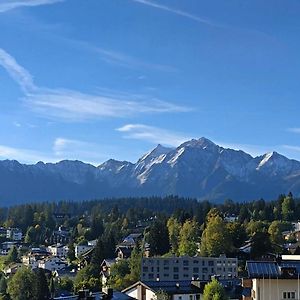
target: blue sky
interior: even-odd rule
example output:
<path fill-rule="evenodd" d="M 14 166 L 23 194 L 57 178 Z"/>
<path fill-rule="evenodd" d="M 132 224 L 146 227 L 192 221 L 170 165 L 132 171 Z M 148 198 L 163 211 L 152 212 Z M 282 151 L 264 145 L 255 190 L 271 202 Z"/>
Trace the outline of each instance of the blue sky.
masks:
<path fill-rule="evenodd" d="M 202 0 L 24 0 L 0 0 L 0 159 L 16 159 L 22 162 L 33 163 L 40 160 L 49 161 L 58 161 L 62 159 L 79 159 L 96 165 L 110 158 L 135 161 L 144 153 L 159 143 L 168 146 L 176 146 L 185 140 L 204 136 L 223 146 L 243 150 L 255 156 L 275 150 L 291 158 L 300 159 L 300 84 L 300 2 L 296 0 L 281 1 L 277 0 Z"/>

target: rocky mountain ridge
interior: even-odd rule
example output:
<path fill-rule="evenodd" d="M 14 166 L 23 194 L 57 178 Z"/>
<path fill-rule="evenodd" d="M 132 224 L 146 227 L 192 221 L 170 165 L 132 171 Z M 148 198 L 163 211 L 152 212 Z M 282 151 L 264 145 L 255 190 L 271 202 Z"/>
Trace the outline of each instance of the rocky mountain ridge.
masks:
<path fill-rule="evenodd" d="M 2 206 L 18 203 L 37 201 L 98 199 L 106 197 L 153 196 L 177 195 L 215 201 L 222 201 L 228 198 L 238 201 L 246 201 L 260 198 L 275 199 L 279 194 L 291 192 L 298 196 L 300 195 L 300 162 L 289 159 L 275 151 L 258 157 L 254 157 L 242 151 L 224 148 L 205 138 L 189 140 L 176 148 L 167 148 L 160 145 L 144 155 L 135 163 L 124 161 L 118 161 L 111 159 L 96 167 L 82 162 L 65 160 L 57 163 L 47 163 L 39 162 L 34 165 L 27 165 L 11 160 L 0 161 L 0 202 Z"/>

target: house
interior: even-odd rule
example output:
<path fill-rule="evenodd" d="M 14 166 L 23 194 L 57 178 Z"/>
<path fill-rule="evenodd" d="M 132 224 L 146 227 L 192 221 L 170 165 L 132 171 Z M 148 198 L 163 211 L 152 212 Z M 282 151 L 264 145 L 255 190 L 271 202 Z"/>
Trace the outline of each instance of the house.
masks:
<path fill-rule="evenodd" d="M 237 216 L 233 214 L 229 215 L 225 215 L 224 220 L 225 221 L 229 223 L 232 223 L 237 221 L 238 220 L 238 216 Z"/>
<path fill-rule="evenodd" d="M 23 264 L 22 266 L 22 263 L 14 263 L 12 264 L 11 264 L 4 269 L 3 271 L 6 276 L 10 276 L 15 274 L 18 270 L 18 269 L 22 268 Z"/>
<path fill-rule="evenodd" d="M 48 251 L 54 256 L 56 256 L 62 258 L 66 258 L 69 250 L 68 246 L 58 243 L 47 247 Z"/>
<path fill-rule="evenodd" d="M 58 278 L 68 277 L 69 278 L 73 278 L 75 277 L 77 273 L 77 269 L 72 266 L 68 266 L 62 269 L 59 269 L 53 272 L 54 276 Z"/>
<path fill-rule="evenodd" d="M 10 239 L 14 241 L 21 241 L 23 237 L 23 233 L 22 233 L 21 229 L 17 228 L 8 228 L 7 231 L 6 235 L 7 239 Z"/>
<path fill-rule="evenodd" d="M 94 246 L 86 245 L 76 245 L 75 248 L 75 257 L 77 258 L 86 252 L 92 249 L 93 247 Z"/>
<path fill-rule="evenodd" d="M 0 236 L 2 237 L 6 237 L 7 233 L 7 229 L 4 227 L 0 227 Z"/>
<path fill-rule="evenodd" d="M 218 275 L 220 279 L 229 279 L 237 277 L 238 262 L 237 258 L 227 258 L 224 254 L 219 257 L 204 257 L 196 256 L 192 257 L 188 256 L 175 257 L 177 256 L 169 257 L 158 257 L 142 258 L 141 281 L 148 281 L 157 280 L 161 281 L 180 280 L 178 281 L 187 280 L 196 280 L 196 279 L 208 281 L 213 275 Z"/>
<path fill-rule="evenodd" d="M 110 270 L 112 265 L 113 265 L 117 262 L 116 259 L 104 259 L 102 263 L 101 264 L 101 270 L 100 274 L 102 283 L 102 285 L 104 288 L 107 284 L 108 279 L 110 275 Z"/>
<path fill-rule="evenodd" d="M 39 261 L 38 267 L 44 269 L 46 269 L 52 272 L 62 269 L 66 268 L 67 266 L 67 262 L 58 257 L 49 257 L 43 260 Z"/>
<path fill-rule="evenodd" d="M 67 228 L 63 226 L 59 226 L 58 230 L 53 231 L 51 236 L 48 241 L 50 243 L 55 243 L 68 244 L 70 240 L 70 232 Z"/>
<path fill-rule="evenodd" d="M 133 248 L 129 246 L 118 246 L 116 250 L 117 254 L 117 258 L 120 259 L 126 259 L 130 257 L 131 255 L 132 250 L 133 252 Z"/>
<path fill-rule="evenodd" d="M 39 262 L 47 258 L 51 255 L 46 249 L 42 248 L 32 248 L 30 252 L 26 255 L 22 256 L 22 263 L 26 266 L 30 267 L 32 269 L 38 268 L 39 266 Z"/>
<path fill-rule="evenodd" d="M 4 242 L 0 245 L 2 246 L 1 249 L 1 255 L 7 255 L 10 250 L 15 246 L 18 247 L 19 245 L 19 243 L 15 241 L 11 242 L 12 241 L 7 241 L 5 242 Z"/>
<path fill-rule="evenodd" d="M 133 233 L 124 238 L 121 244 L 120 245 L 128 246 L 133 247 L 137 244 L 137 242 L 142 240 L 143 236 L 142 233 Z"/>
<path fill-rule="evenodd" d="M 167 293 L 171 300 L 200 300 L 203 293 L 203 289 L 204 285 L 200 285 L 200 281 L 165 281 L 164 282 L 158 281 L 139 281 L 127 288 L 122 291 L 122 292 L 133 298 L 140 300 L 155 300 L 157 293 L 163 292 Z"/>
<path fill-rule="evenodd" d="M 300 261 L 284 260 L 272 261 L 274 262 L 266 261 L 247 261 L 246 266 L 248 277 L 243 279 L 243 286 L 245 291 L 242 298 L 244 300 L 253 300 L 270 299 L 274 300 L 291 299 L 300 299 Z"/>

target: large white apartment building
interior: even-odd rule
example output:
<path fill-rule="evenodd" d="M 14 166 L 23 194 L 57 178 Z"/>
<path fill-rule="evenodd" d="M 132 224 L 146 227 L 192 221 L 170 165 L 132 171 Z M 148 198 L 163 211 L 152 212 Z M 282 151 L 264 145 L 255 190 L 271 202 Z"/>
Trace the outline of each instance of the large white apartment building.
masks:
<path fill-rule="evenodd" d="M 237 258 L 227 258 L 226 256 L 214 257 L 205 257 L 197 256 L 193 257 L 185 256 L 177 257 L 158 257 L 142 258 L 141 281 L 150 281 L 157 280 L 161 281 L 186 280 L 210 280 L 211 276 L 217 275 L 221 279 L 229 279 L 237 277 L 238 262 Z"/>

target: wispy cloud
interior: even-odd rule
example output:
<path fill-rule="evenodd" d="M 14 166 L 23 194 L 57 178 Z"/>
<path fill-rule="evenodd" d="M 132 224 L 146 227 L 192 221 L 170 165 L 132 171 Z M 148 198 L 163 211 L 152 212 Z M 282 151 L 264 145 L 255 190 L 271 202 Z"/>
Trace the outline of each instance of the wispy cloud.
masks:
<path fill-rule="evenodd" d="M 293 127 L 295 128 L 288 128 L 287 131 L 290 132 L 300 134 L 300 128 Z"/>
<path fill-rule="evenodd" d="M 17 8 L 22 7 L 26 7 L 38 6 L 43 5 L 66 1 L 64 0 L 2 0 L 0 3 L 0 13 L 3 12 Z"/>
<path fill-rule="evenodd" d="M 296 152 L 300 152 L 300 146 L 286 145 L 282 145 L 282 148 L 289 150 L 296 151 Z"/>
<path fill-rule="evenodd" d="M 79 121 L 104 117 L 125 117 L 138 114 L 188 112 L 191 108 L 175 104 L 146 95 L 140 95 L 111 92 L 104 92 L 96 94 L 85 94 L 77 91 L 61 89 L 54 89 L 42 88 L 35 85 L 32 76 L 27 70 L 17 63 L 15 59 L 2 49 L 0 47 L 0 64 L 7 70 L 10 75 L 20 86 L 24 93 L 24 101 L 25 105 L 34 111 L 48 117 L 71 121 Z"/>
<path fill-rule="evenodd" d="M 57 118 L 69 121 L 81 121 L 89 119 L 94 119 L 108 117 L 118 118 L 119 117 L 125 117 L 139 114 L 183 112 L 190 111 L 190 108 L 177 105 L 164 101 L 145 96 L 140 98 L 136 95 L 128 96 L 125 99 L 123 94 L 115 95 L 115 92 L 113 96 L 104 94 L 102 95 L 91 95 L 69 90 L 40 90 L 38 92 L 26 95 L 25 100 L 26 105 L 36 112 L 53 118 Z"/>
<path fill-rule="evenodd" d="M 188 136 L 183 134 L 168 130 L 142 124 L 128 124 L 116 129 L 118 131 L 124 133 L 124 138 L 134 139 L 146 141 L 152 143 L 158 144 L 159 143 L 168 146 L 172 146 L 176 147 L 185 141 L 189 140 L 191 138 Z"/>
<path fill-rule="evenodd" d="M 20 65 L 18 64 L 14 58 L 2 49 L 0 47 L 0 64 L 19 85 L 24 92 L 30 91 L 31 90 L 35 90 L 36 88 L 34 84 L 33 79 L 30 73 Z"/>
<path fill-rule="evenodd" d="M 58 39 L 74 47 L 83 49 L 87 51 L 91 52 L 97 55 L 103 61 L 109 64 L 128 68 L 133 69 L 146 69 L 171 73 L 179 70 L 173 66 L 161 63 L 147 62 L 143 60 L 127 54 L 107 48 L 96 46 L 85 41 L 81 40 L 76 40 L 64 37 L 55 37 Z"/>
<path fill-rule="evenodd" d="M 132 0 L 132 1 L 145 5 L 158 9 L 166 11 L 170 13 L 176 14 L 176 15 L 190 19 L 199 23 L 200 23 L 211 26 L 218 27 L 223 27 L 223 26 L 211 21 L 210 20 L 205 18 L 199 17 L 190 13 L 165 5 L 161 4 L 148 0 Z"/>

